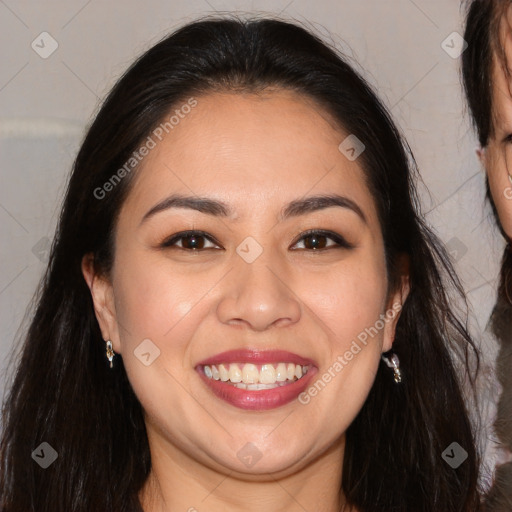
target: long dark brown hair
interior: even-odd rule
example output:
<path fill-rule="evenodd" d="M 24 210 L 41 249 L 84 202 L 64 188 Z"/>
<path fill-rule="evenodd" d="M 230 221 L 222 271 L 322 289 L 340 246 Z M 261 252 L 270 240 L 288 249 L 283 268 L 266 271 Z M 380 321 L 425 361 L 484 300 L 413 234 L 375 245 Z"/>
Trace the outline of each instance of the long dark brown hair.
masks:
<path fill-rule="evenodd" d="M 495 132 L 494 122 L 495 116 L 492 89 L 493 62 L 498 62 L 509 76 L 511 71 L 508 67 L 504 48 L 500 41 L 499 32 L 500 22 L 511 4 L 510 0 L 473 0 L 467 4 L 466 24 L 464 38 L 469 45 L 462 57 L 462 76 L 468 104 L 481 147 L 485 149 Z M 496 365 L 497 378 L 503 388 L 497 404 L 497 412 L 494 428 L 498 441 L 508 451 L 512 452 L 512 242 L 501 226 L 487 178 L 486 183 L 486 195 L 501 233 L 507 242 L 502 258 L 497 300 L 490 319 L 490 327 L 500 344 Z M 512 461 L 496 467 L 494 482 L 484 497 L 485 510 L 491 512 L 509 512 L 512 508 Z"/>
<path fill-rule="evenodd" d="M 399 319 L 393 349 L 400 358 L 403 380 L 397 386 L 387 365 L 381 364 L 366 402 L 347 431 L 341 488 L 349 503 L 362 512 L 475 512 L 479 503 L 478 487 L 479 455 L 458 375 L 459 371 L 475 383 L 473 361 L 478 369 L 478 353 L 466 330 L 466 320 L 454 314 L 449 295 L 464 293 L 441 243 L 420 217 L 415 181 L 418 177 L 413 156 L 383 105 L 363 78 L 349 65 L 343 55 L 300 26 L 274 19 L 241 19 L 231 16 L 199 20 L 183 27 L 148 50 L 124 74 L 107 97 L 87 133 L 73 167 L 48 266 L 3 411 L 4 429 L 0 445 L 0 512 L 89 512 L 141 510 L 137 496 L 149 474 L 151 462 L 142 408 L 129 383 L 121 358 L 110 370 L 102 337 L 95 315 L 90 293 L 81 272 L 82 256 L 93 252 L 96 271 L 108 275 L 115 256 L 113 243 L 117 217 L 137 171 L 126 177 L 103 199 L 96 198 L 93 192 L 112 176 L 172 109 L 185 99 L 219 91 L 259 92 L 271 86 L 295 91 L 318 102 L 350 134 L 354 134 L 367 148 L 358 158 L 375 201 L 384 238 L 388 278 L 392 290 L 399 285 L 398 255 L 405 254 L 410 258 L 411 289 Z M 58 460 L 44 470 L 30 458 L 33 450 L 45 441 L 58 452 Z M 467 452 L 467 459 L 456 468 L 448 464 L 442 454 L 454 441 Z"/>

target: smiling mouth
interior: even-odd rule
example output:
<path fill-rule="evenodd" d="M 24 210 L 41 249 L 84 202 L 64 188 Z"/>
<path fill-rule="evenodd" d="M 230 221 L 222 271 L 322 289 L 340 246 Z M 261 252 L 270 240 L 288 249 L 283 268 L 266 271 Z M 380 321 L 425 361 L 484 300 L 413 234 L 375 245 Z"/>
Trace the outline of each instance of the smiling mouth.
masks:
<path fill-rule="evenodd" d="M 280 362 L 276 364 L 266 363 L 262 364 L 244 363 L 226 363 L 207 365 L 203 365 L 199 368 L 208 379 L 222 382 L 240 389 L 249 390 L 265 390 L 288 385 L 301 379 L 310 369 L 311 365 L 301 365 L 290 362 Z"/>

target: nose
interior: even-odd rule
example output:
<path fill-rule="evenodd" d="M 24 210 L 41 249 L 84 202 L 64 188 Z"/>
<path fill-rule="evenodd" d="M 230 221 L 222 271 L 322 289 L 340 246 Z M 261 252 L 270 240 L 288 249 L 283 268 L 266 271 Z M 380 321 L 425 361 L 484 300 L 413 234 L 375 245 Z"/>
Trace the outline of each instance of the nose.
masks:
<path fill-rule="evenodd" d="M 264 251 L 253 263 L 248 263 L 240 258 L 235 262 L 235 267 L 229 274 L 227 278 L 225 288 L 217 308 L 217 314 L 220 321 L 230 325 L 244 325 L 256 331 L 263 331 L 271 327 L 291 325 L 299 321 L 301 314 L 301 302 L 293 290 L 290 281 L 290 272 L 283 266 L 270 261 L 269 251 Z"/>

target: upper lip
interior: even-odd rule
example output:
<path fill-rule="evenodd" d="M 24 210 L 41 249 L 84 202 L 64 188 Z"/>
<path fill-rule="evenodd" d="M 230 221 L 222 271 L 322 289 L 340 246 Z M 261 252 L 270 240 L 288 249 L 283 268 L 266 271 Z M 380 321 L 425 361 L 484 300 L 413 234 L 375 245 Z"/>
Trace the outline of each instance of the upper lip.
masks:
<path fill-rule="evenodd" d="M 315 362 L 311 359 L 300 356 L 294 353 L 282 350 L 269 350 L 247 349 L 236 349 L 220 353 L 199 362 L 198 365 L 209 365 L 226 363 L 247 362 L 258 364 L 270 363 L 289 362 L 300 365 L 309 365 L 316 366 Z"/>

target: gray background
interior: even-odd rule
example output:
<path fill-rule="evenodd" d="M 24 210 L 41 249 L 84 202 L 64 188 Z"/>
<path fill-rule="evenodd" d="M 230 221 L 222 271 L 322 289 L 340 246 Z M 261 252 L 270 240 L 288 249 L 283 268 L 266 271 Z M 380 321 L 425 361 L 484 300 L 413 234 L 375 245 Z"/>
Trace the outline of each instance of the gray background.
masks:
<path fill-rule="evenodd" d="M 133 0 L 109 2 L 103 0 L 55 1 L 0 0 L 0 45 L 2 56 L 0 75 L 0 134 L 1 164 L 0 207 L 1 244 L 0 291 L 1 311 L 0 370 L 5 370 L 10 352 L 29 318 L 25 313 L 44 269 L 48 244 L 53 234 L 68 173 L 84 132 L 98 108 L 99 102 L 134 58 L 169 32 L 185 23 L 208 13 L 235 11 L 279 14 L 283 18 L 302 21 L 353 58 L 390 110 L 412 147 L 424 181 L 420 188 L 423 214 L 451 251 L 464 284 L 471 307 L 471 329 L 489 361 L 494 361 L 495 343 L 482 335 L 494 301 L 499 262 L 503 246 L 484 200 L 484 175 L 475 155 L 476 141 L 464 110 L 459 79 L 459 58 L 452 58 L 442 47 L 443 41 L 455 31 L 462 33 L 463 13 L 457 0 L 363 0 L 278 0 L 261 2 L 205 0 L 185 1 Z M 58 42 L 58 49 L 45 60 L 30 46 L 44 30 Z M 6 374 L 0 373 L 0 395 L 5 388 Z"/>

